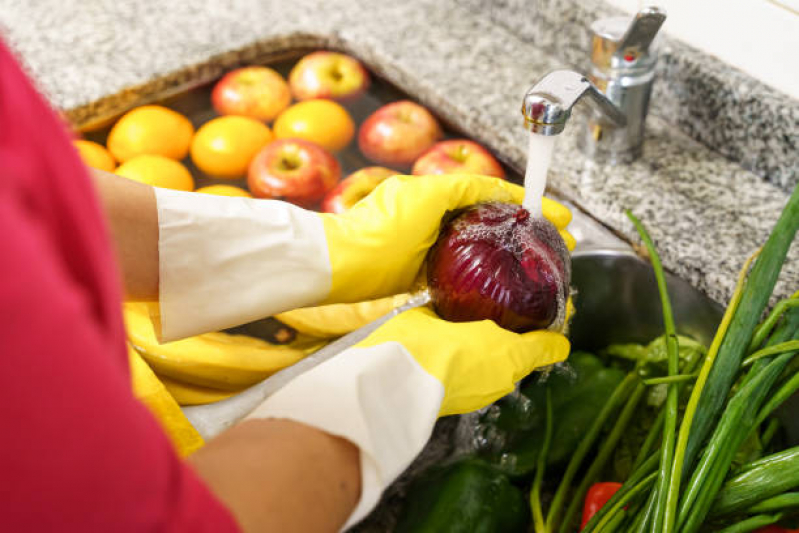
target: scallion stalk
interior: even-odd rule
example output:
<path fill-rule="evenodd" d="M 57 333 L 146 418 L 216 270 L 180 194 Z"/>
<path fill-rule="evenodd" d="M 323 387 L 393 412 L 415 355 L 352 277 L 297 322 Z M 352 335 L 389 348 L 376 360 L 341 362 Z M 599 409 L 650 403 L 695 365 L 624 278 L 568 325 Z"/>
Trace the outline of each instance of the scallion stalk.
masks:
<path fill-rule="evenodd" d="M 757 415 L 768 393 L 793 355 L 783 354 L 774 359 L 758 374 L 740 388 L 729 401 L 713 434 L 705 449 L 697 466 L 686 487 L 685 497 L 681 503 L 678 523 L 681 532 L 690 533 L 699 529 L 710 510 L 737 451 L 756 423 Z"/>
<path fill-rule="evenodd" d="M 758 415 L 756 425 L 758 425 L 764 421 L 768 416 L 799 389 L 799 373 L 792 375 L 783 385 L 782 384 L 761 409 L 760 413 Z"/>
<path fill-rule="evenodd" d="M 652 454 L 647 459 L 642 462 L 640 467 L 636 469 L 624 483 L 622 486 L 595 515 L 591 518 L 581 533 L 593 533 L 599 521 L 601 520 L 615 508 L 615 504 L 625 498 L 629 492 L 635 489 L 641 480 L 656 472 L 658 464 L 658 454 Z"/>
<path fill-rule="evenodd" d="M 765 340 L 784 313 L 790 309 L 799 307 L 799 291 L 790 298 L 779 301 L 765 321 L 756 328 L 753 338 L 748 351 L 751 352 L 757 349 Z"/>
<path fill-rule="evenodd" d="M 679 384 L 696 380 L 699 374 L 677 374 L 674 375 L 650 378 L 643 380 L 643 384 L 647 386 L 651 386 L 676 383 Z"/>
<path fill-rule="evenodd" d="M 544 440 L 537 459 L 536 472 L 530 496 L 530 504 L 533 517 L 534 533 L 549 533 L 549 529 L 546 527 L 540 499 L 540 495 L 546 466 L 546 462 L 551 442 L 553 430 L 553 419 L 551 397 L 551 392 L 548 386 L 546 388 L 546 416 Z"/>
<path fill-rule="evenodd" d="M 713 516 L 730 514 L 743 511 L 762 501 L 799 487 L 799 447 L 794 447 L 759 459 L 742 467 L 741 472 L 726 482 L 715 498 L 712 510 Z"/>
<path fill-rule="evenodd" d="M 799 492 L 787 492 L 762 501 L 747 509 L 746 513 L 753 514 L 767 513 L 789 509 L 794 509 L 799 508 Z"/>
<path fill-rule="evenodd" d="M 799 228 L 799 184 L 794 189 L 759 256 L 753 267 L 743 290 L 738 312 L 734 314 L 729 328 L 719 349 L 716 364 L 711 368 L 691 425 L 685 452 L 683 468 L 691 466 L 710 432 L 718 421 L 720 412 L 728 395 L 745 353 L 751 341 L 756 326 L 767 305 L 790 247 Z"/>
<path fill-rule="evenodd" d="M 653 472 L 641 480 L 633 486 L 619 498 L 614 503 L 608 502 L 604 507 L 610 507 L 608 512 L 599 520 L 598 520 L 594 529 L 598 533 L 606 533 L 607 526 L 615 520 L 615 516 L 630 502 L 635 498 L 645 493 L 655 484 L 657 477 L 657 472 Z"/>
<path fill-rule="evenodd" d="M 602 471 L 627 427 L 641 399 L 646 391 L 646 387 L 639 383 L 628 399 L 610 433 L 598 451 L 594 460 L 588 469 L 578 487 L 571 497 L 571 502 L 567 508 L 563 520 L 559 529 L 559 533 L 566 533 L 570 530 L 570 526 L 580 508 L 582 502 L 589 488 L 596 480 Z"/>
<path fill-rule="evenodd" d="M 750 517 L 720 531 L 718 533 L 746 533 L 754 531 L 777 522 L 782 518 L 782 514 L 767 515 L 758 515 Z"/>
<path fill-rule="evenodd" d="M 661 462 L 658 474 L 658 496 L 654 509 L 651 533 L 672 533 L 676 519 L 677 495 L 670 492 L 671 471 L 675 448 L 678 415 L 679 389 L 676 383 L 672 383 L 668 389 L 661 447 Z M 679 360 L 677 336 L 664 271 L 657 251 L 645 227 L 628 209 L 625 213 L 635 226 L 649 253 L 655 276 L 661 301 L 668 361 L 668 376 L 676 376 L 679 372 Z"/>
<path fill-rule="evenodd" d="M 641 512 L 639 512 L 638 516 L 634 522 L 630 533 L 644 533 L 649 529 L 649 525 L 652 519 L 652 516 L 657 499 L 657 490 L 652 490 Z"/>
<path fill-rule="evenodd" d="M 673 478 L 669 486 L 679 495 L 679 488 L 682 481 L 682 474 L 685 468 L 685 454 L 690 435 L 690 428 L 704 388 L 716 359 L 721 345 L 741 300 L 748 271 L 757 254 L 749 258 L 740 271 L 737 283 L 731 299 L 726 309 L 719 326 L 707 352 L 694 387 L 689 398 L 680 428 L 675 449 L 674 459 L 671 472 Z"/>
<path fill-rule="evenodd" d="M 631 472 L 636 472 L 650 454 L 650 452 L 655 446 L 662 433 L 662 425 L 665 418 L 665 409 L 660 409 L 657 417 L 650 428 L 648 433 L 631 468 Z"/>
<path fill-rule="evenodd" d="M 546 526 L 552 532 L 559 523 L 564 502 L 573 480 L 586 456 L 595 442 L 607 420 L 617 409 L 620 404 L 629 396 L 639 379 L 636 371 L 632 371 L 619 383 L 583 438 L 578 445 L 569 462 L 553 498 L 547 517 Z"/>
<path fill-rule="evenodd" d="M 799 349 L 799 340 L 791 340 L 793 341 L 788 341 L 761 349 L 754 353 L 743 361 L 741 365 L 743 367 L 751 366 L 756 361 L 768 357 L 791 351 L 795 351 Z"/>

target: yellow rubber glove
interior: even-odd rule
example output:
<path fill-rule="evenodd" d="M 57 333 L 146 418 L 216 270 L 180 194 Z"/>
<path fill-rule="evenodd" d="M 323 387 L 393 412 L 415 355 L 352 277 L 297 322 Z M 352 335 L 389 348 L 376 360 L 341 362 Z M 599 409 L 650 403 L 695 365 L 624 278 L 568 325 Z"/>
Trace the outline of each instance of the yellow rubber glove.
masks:
<path fill-rule="evenodd" d="M 437 379 L 443 385 L 445 393 L 439 412 L 440 416 L 471 412 L 486 406 L 511 392 L 515 384 L 535 369 L 565 360 L 571 347 L 567 338 L 557 332 L 541 330 L 518 334 L 499 327 L 492 321 L 455 323 L 442 320 L 430 308 L 416 308 L 405 312 L 390 320 L 359 344 L 358 347 L 378 346 L 390 342 L 400 343 L 426 372 Z"/>
<path fill-rule="evenodd" d="M 129 360 L 133 394 L 140 401 L 148 408 L 158 421 L 181 456 L 186 456 L 203 446 L 204 442 L 202 438 L 185 416 L 177 403 L 147 364 L 133 348 L 128 346 Z"/>
<path fill-rule="evenodd" d="M 161 340 L 173 340 L 229 327 L 286 311 L 321 304 L 360 302 L 407 292 L 420 272 L 427 253 L 438 236 L 442 218 L 451 211 L 477 203 L 491 201 L 522 202 L 523 188 L 497 178 L 471 175 L 440 175 L 432 176 L 395 176 L 385 181 L 343 215 L 318 214 L 281 201 L 204 195 L 156 188 L 159 229 L 159 331 Z M 574 241 L 565 229 L 571 218 L 568 208 L 544 198 L 543 213 L 561 232 L 569 247 Z"/>
<path fill-rule="evenodd" d="M 524 196 L 524 188 L 498 178 L 473 175 L 436 175 L 432 176 L 395 176 L 385 181 L 348 211 L 338 215 L 322 215 L 332 271 L 332 284 L 326 303 L 354 302 L 391 295 L 409 290 L 419 271 L 429 249 L 437 239 L 442 219 L 448 212 L 478 203 L 492 201 L 520 203 Z M 574 239 L 565 230 L 571 219 L 571 213 L 565 206 L 551 199 L 543 198 L 543 215 L 560 230 L 570 250 L 574 248 Z"/>
<path fill-rule="evenodd" d="M 276 315 L 274 317 L 298 332 L 318 338 L 329 338 L 338 337 L 356 330 L 378 319 L 406 303 L 410 297 L 408 293 L 357 303 L 343 303 L 297 309 Z"/>
<path fill-rule="evenodd" d="M 347 525 L 357 522 L 376 504 L 382 491 L 406 468 L 425 445 L 439 416 L 469 412 L 486 406 L 510 392 L 516 382 L 536 368 L 564 360 L 569 354 L 569 342 L 563 335 L 548 330 L 517 334 L 501 328 L 491 321 L 453 323 L 442 320 L 429 308 L 415 308 L 392 318 L 360 343 L 294 379 L 268 399 L 251 414 L 252 418 L 288 418 L 345 438 L 357 445 L 361 452 L 362 489 L 360 502 Z"/>

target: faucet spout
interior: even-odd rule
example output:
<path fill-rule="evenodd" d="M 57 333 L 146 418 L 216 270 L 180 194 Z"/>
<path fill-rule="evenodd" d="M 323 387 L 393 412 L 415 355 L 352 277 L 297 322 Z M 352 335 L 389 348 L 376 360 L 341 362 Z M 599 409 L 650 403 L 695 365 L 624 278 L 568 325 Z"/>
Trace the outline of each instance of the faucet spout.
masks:
<path fill-rule="evenodd" d="M 548 136 L 556 135 L 562 132 L 570 116 L 573 106 L 584 96 L 588 96 L 588 102 L 617 126 L 622 127 L 626 125 L 627 121 L 625 114 L 596 88 L 584 75 L 568 70 L 556 70 L 546 75 L 528 90 L 524 98 L 522 109 L 525 127 L 532 132 Z"/>

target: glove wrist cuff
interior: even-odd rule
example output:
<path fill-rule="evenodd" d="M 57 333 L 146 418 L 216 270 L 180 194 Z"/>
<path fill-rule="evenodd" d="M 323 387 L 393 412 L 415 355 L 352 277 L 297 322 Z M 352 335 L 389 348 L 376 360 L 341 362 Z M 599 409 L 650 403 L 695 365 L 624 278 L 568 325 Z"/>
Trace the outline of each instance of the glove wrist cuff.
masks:
<path fill-rule="evenodd" d="M 442 384 L 427 373 L 399 343 L 391 342 L 367 348 L 351 348 L 297 378 L 262 404 L 247 418 L 282 418 L 294 420 L 346 439 L 359 447 L 362 483 L 361 500 L 344 528 L 359 522 L 377 503 L 383 490 L 406 469 L 430 438 L 444 394 Z"/>
<path fill-rule="evenodd" d="M 159 229 L 159 293 L 161 336 L 163 340 L 171 340 L 233 326 L 291 309 L 315 304 L 325 298 L 331 289 L 330 261 L 322 223 L 318 215 L 284 202 L 230 197 L 221 197 L 156 188 Z"/>

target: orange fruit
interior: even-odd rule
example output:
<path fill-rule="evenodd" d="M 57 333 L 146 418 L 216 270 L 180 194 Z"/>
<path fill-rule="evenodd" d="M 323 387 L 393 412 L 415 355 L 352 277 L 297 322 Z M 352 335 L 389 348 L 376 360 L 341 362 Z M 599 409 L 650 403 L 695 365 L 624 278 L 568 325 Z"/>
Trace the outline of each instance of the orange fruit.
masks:
<path fill-rule="evenodd" d="M 144 154 L 159 155 L 176 160 L 183 159 L 188 153 L 194 129 L 189 119 L 177 112 L 162 106 L 150 105 L 136 108 L 123 115 L 112 128 L 108 136 L 107 145 L 110 151 L 118 161 L 125 162 L 135 156 Z"/>
<path fill-rule="evenodd" d="M 116 167 L 116 162 L 110 152 L 103 146 L 95 142 L 79 139 L 72 142 L 78 151 L 81 158 L 86 165 L 94 168 L 110 172 L 113 172 Z"/>
<path fill-rule="evenodd" d="M 163 156 L 157 155 L 144 154 L 132 158 L 119 166 L 115 173 L 121 176 L 143 183 L 157 187 L 187 191 L 194 190 L 194 181 L 189 171 L 179 162 Z"/>
<path fill-rule="evenodd" d="M 274 124 L 274 133 L 277 138 L 300 138 L 317 144 L 331 151 L 341 150 L 349 144 L 353 137 L 355 130 L 354 122 L 346 110 L 338 103 L 325 99 L 315 99 L 301 102 L 293 105 L 280 114 Z"/>
<path fill-rule="evenodd" d="M 242 188 L 228 185 L 213 185 L 199 188 L 194 192 L 222 196 L 243 197 L 252 198 L 251 194 L 243 189 Z"/>
<path fill-rule="evenodd" d="M 246 174 L 250 162 L 261 149 L 273 140 L 273 134 L 266 125 L 252 118 L 241 116 L 230 115 L 216 118 L 201 126 L 191 143 L 191 155 L 193 163 L 203 172 L 211 176 L 222 178 L 237 178 Z"/>

